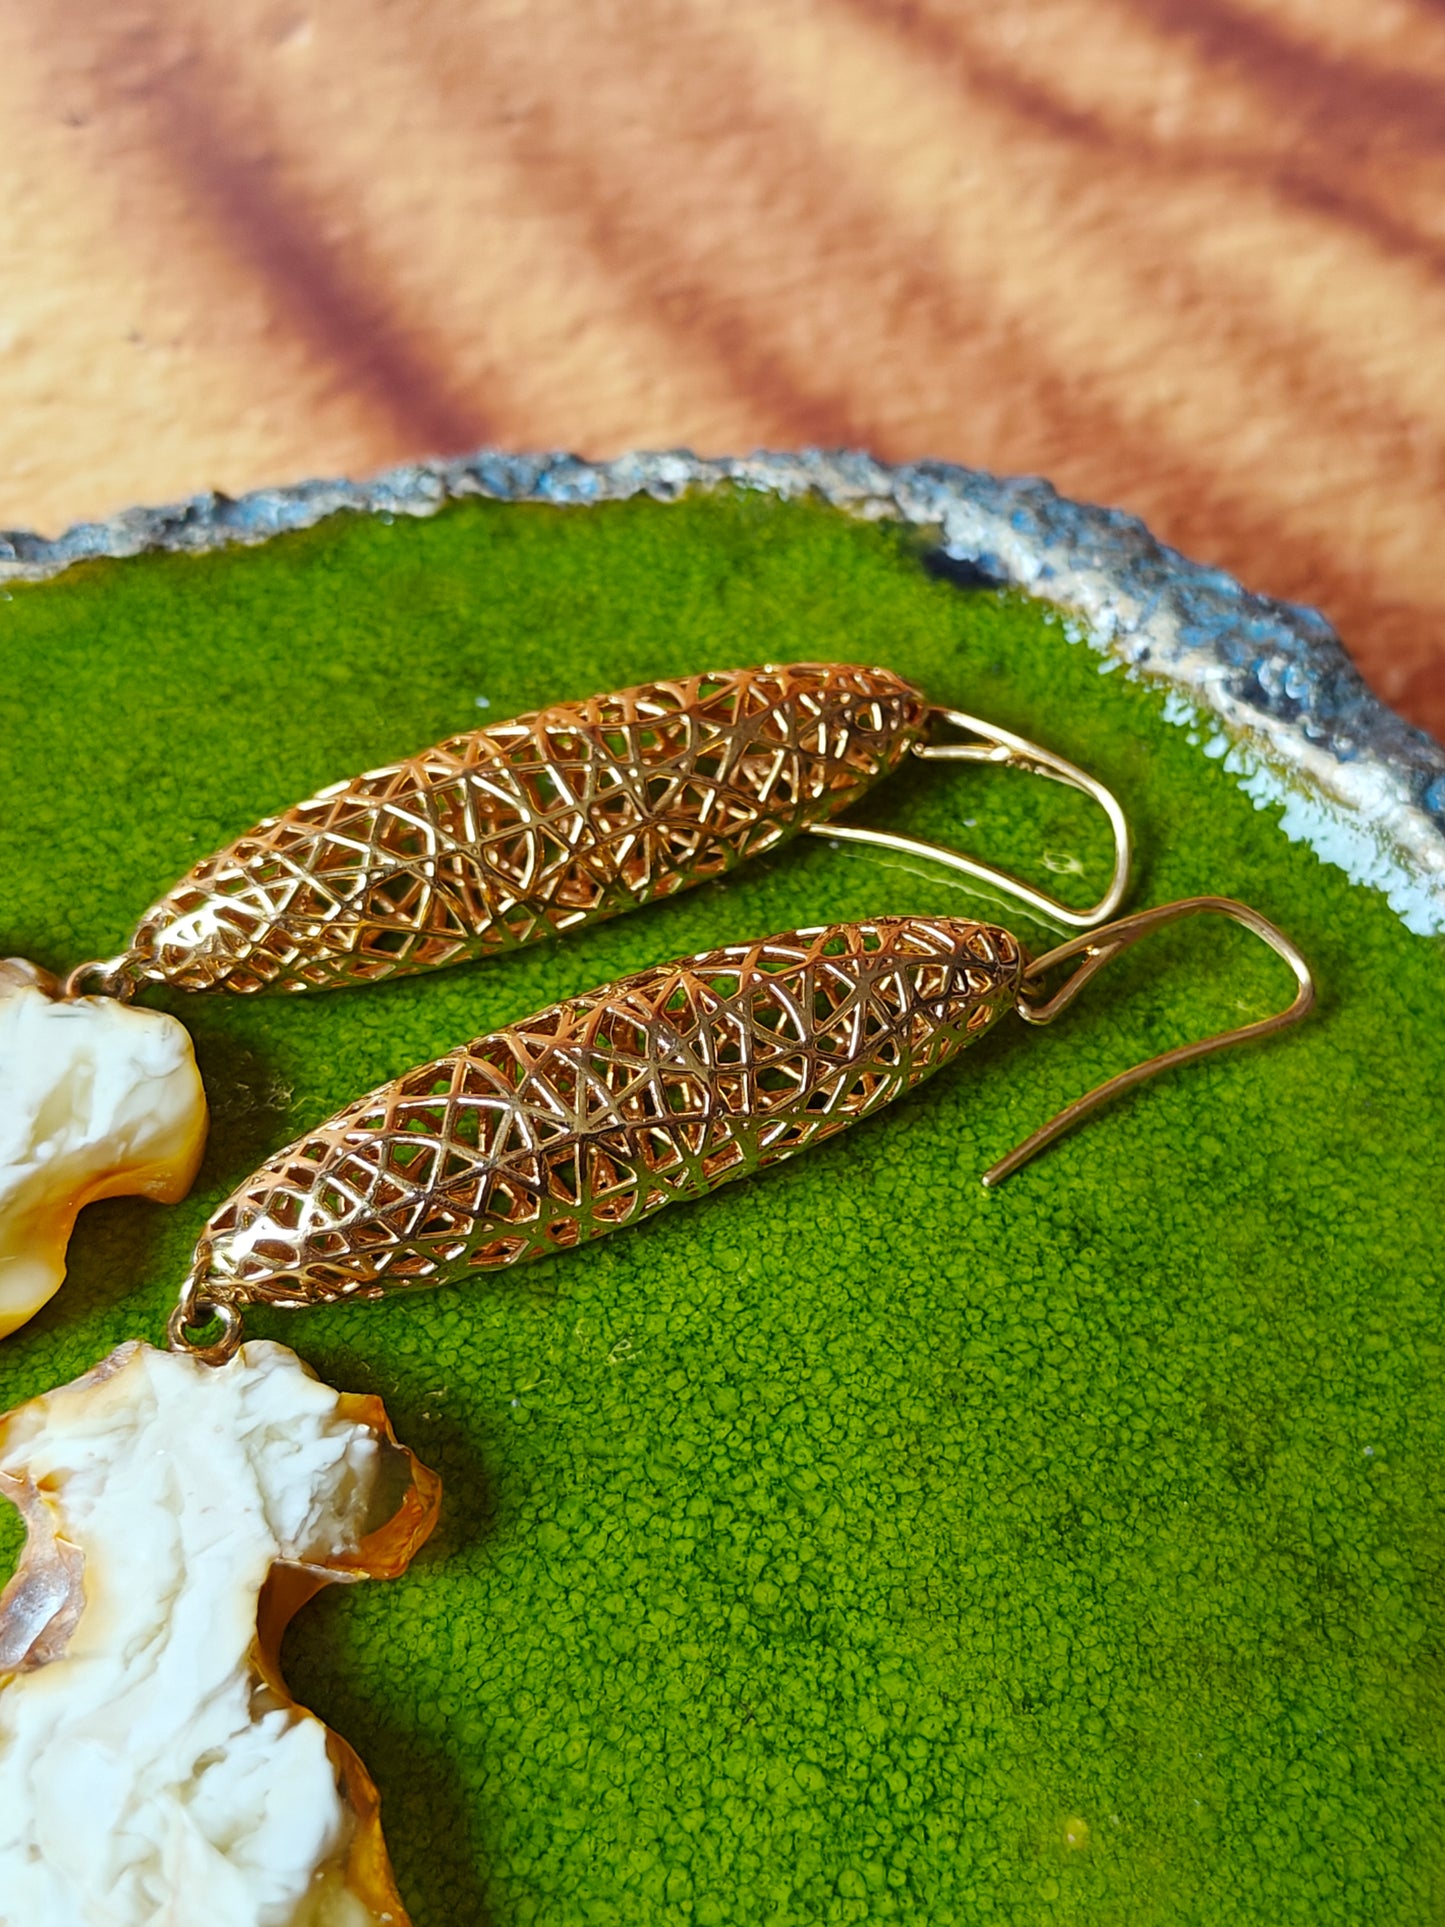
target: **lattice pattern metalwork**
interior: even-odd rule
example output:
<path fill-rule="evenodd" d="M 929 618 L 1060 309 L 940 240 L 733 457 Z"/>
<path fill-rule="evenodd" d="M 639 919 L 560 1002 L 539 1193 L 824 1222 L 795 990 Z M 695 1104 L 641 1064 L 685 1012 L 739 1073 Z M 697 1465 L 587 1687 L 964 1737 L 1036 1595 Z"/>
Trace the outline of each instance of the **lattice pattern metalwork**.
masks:
<path fill-rule="evenodd" d="M 1008 931 L 958 919 L 893 918 L 793 932 L 656 966 L 461 1047 L 364 1097 L 268 1161 L 212 1218 L 199 1246 L 198 1294 L 209 1303 L 263 1301 L 296 1307 L 434 1283 L 449 1270 L 493 1270 L 573 1246 L 792 1155 L 878 1109 L 943 1065 L 1016 1003 L 1026 958 Z"/>
<path fill-rule="evenodd" d="M 804 664 L 727 672 L 655 683 L 540 711 L 452 738 L 421 754 L 332 786 L 255 828 L 195 868 L 142 917 L 125 963 L 129 975 L 189 990 L 306 991 L 421 971 L 528 943 L 698 884 L 847 808 L 922 736 L 929 705 L 917 690 L 885 670 L 852 666 Z"/>

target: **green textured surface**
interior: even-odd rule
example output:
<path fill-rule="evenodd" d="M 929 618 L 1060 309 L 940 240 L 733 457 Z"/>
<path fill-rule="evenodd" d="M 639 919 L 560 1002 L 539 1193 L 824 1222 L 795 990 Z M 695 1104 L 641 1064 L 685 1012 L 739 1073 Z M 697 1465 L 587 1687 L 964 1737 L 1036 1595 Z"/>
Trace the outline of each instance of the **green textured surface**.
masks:
<path fill-rule="evenodd" d="M 814 1921 L 1427 1924 L 1445 1919 L 1445 1708 L 1440 1657 L 1442 949 L 1297 845 L 1134 686 L 1032 604 L 929 580 L 902 534 L 748 496 L 575 512 L 465 505 L 424 523 L 340 520 L 256 550 L 85 566 L 0 608 L 5 759 L 0 775 L 0 944 L 58 966 L 115 950 L 138 912 L 200 854 L 304 791 L 488 717 L 658 674 L 790 656 L 878 661 L 1087 762 L 1128 801 L 1140 834 L 1137 904 L 1224 889 L 1278 918 L 1317 965 L 1323 1010 L 1290 1038 L 1189 1069 L 1118 1106 L 991 1196 L 976 1174 L 1064 1101 L 1139 1055 L 1262 1011 L 1289 994 L 1284 968 L 1226 926 L 1194 923 L 1117 965 L 1051 1033 L 1004 1025 L 956 1067 L 880 1118 L 776 1172 L 526 1273 L 374 1306 L 256 1319 L 340 1386 L 383 1392 L 400 1434 L 445 1475 L 444 1524 L 405 1581 L 330 1594 L 306 1613 L 287 1649 L 295 1689 L 359 1747 L 382 1787 L 388 1839 L 417 1927 Z M 682 899 L 499 964 L 296 1003 L 185 1001 L 216 1116 L 203 1182 L 177 1210 L 118 1201 L 85 1212 L 59 1300 L 0 1351 L 0 1407 L 72 1376 L 127 1334 L 157 1337 L 192 1238 L 211 1206 L 269 1150 L 368 1086 L 471 1034 L 661 957 L 815 920 L 890 912 L 996 913 L 945 875 L 813 840 Z M 1031 869 L 1105 858 L 1087 807 L 1055 787 L 1002 773 L 920 771 L 897 778 L 867 811 Z"/>

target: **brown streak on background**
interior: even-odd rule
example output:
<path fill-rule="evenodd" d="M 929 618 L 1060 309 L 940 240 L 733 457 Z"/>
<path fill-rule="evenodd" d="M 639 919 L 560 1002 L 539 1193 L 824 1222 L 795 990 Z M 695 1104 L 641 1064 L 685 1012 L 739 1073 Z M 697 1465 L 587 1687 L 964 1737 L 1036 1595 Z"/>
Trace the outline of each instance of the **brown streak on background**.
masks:
<path fill-rule="evenodd" d="M 383 431 L 393 434 L 402 448 L 455 454 L 482 444 L 491 430 L 475 397 L 451 391 L 444 371 L 428 366 L 398 335 L 381 301 L 362 287 L 355 265 L 346 263 L 325 245 L 315 213 L 250 156 L 263 141 L 241 97 L 180 29 L 184 58 L 167 58 L 162 31 L 142 30 L 112 37 L 105 18 L 69 0 L 52 0 L 48 10 L 57 37 L 84 35 L 92 44 L 90 109 L 101 121 L 130 110 L 134 140 L 148 144 L 155 162 L 175 179 L 238 258 L 263 281 L 312 355 L 340 381 L 367 398 Z"/>
<path fill-rule="evenodd" d="M 696 263 L 679 245 L 685 210 L 673 204 L 665 178 L 611 163 L 606 155 L 606 125 L 589 121 L 587 90 L 578 88 L 563 108 L 552 100 L 536 101 L 523 128 L 501 130 L 501 136 L 528 176 L 528 196 L 543 206 L 569 241 L 612 275 L 632 307 L 661 318 L 692 360 L 708 359 L 732 391 L 784 445 L 866 443 L 875 439 L 882 425 L 865 419 L 846 384 L 817 379 L 818 370 L 790 366 L 749 315 L 738 284 L 714 273 L 715 262 Z M 426 76 L 445 112 L 465 115 L 465 76 L 456 69 L 438 68 Z M 504 68 L 496 35 L 487 48 L 493 73 Z M 565 93 L 566 77 L 558 76 L 553 86 Z"/>
<path fill-rule="evenodd" d="M 557 0 L 113 0 L 104 10 L 6 0 L 11 57 L 0 77 L 0 229 L 20 267 L 0 309 L 12 462 L 0 495 L 0 521 L 45 526 L 212 486 L 235 490 L 497 441 L 602 454 L 630 445 L 866 444 L 888 459 L 931 457 L 1048 475 L 1067 491 L 1141 512 L 1162 537 L 1263 589 L 1326 608 L 1383 694 L 1445 734 L 1445 594 L 1433 577 L 1445 475 L 1445 40 L 1426 13 L 1396 14 L 1380 40 L 1337 0 L 1214 0 L 759 0 L 635 0 L 624 10 Z"/>
<path fill-rule="evenodd" d="M 1198 47 L 1208 61 L 1247 75 L 1290 109 L 1303 109 L 1337 136 L 1343 131 L 1361 149 L 1398 143 L 1434 152 L 1445 146 L 1445 88 L 1399 70 L 1385 70 L 1363 62 L 1343 62 L 1221 0 L 1129 0 L 1142 15 Z"/>
<path fill-rule="evenodd" d="M 901 453 L 888 412 L 910 370 L 937 370 L 930 384 L 939 398 L 967 410 L 971 384 L 1020 382 L 1015 346 L 1027 345 L 1027 389 L 1042 392 L 1041 419 L 1063 427 L 1063 442 L 1101 447 L 1142 470 L 1159 463 L 1160 451 L 1065 370 L 1052 365 L 1046 343 L 1017 330 L 1007 359 L 977 345 L 986 338 L 989 292 L 929 256 L 929 236 L 840 170 L 837 157 L 818 151 L 807 130 L 772 114 L 725 46 L 697 39 L 679 22 L 667 44 L 638 49 L 628 64 L 628 93 L 658 115 L 669 105 L 685 130 L 727 101 L 731 134 L 745 137 L 744 158 L 721 179 L 707 146 L 692 161 L 661 132 L 645 166 L 595 165 L 607 129 L 606 60 L 582 29 L 570 38 L 567 70 L 551 76 L 552 101 L 537 104 L 528 116 L 526 152 L 534 164 L 533 190 L 546 192 L 555 213 L 634 290 L 636 300 L 670 314 L 693 352 L 714 355 L 752 408 L 775 409 L 786 396 L 803 397 L 809 434 L 833 441 L 864 439 L 888 453 Z M 748 265 L 720 234 L 712 261 L 696 264 L 675 243 L 685 229 L 690 196 L 716 187 L 766 210 L 772 233 L 819 305 L 831 313 L 885 289 L 898 366 L 881 370 L 886 391 L 861 371 L 853 371 L 854 403 L 850 412 L 828 397 L 829 346 L 810 340 L 807 355 L 789 354 L 787 321 L 771 307 L 738 300 Z M 1334 408 L 1344 428 L 1358 427 L 1358 404 L 1334 387 L 1310 387 L 1310 368 L 1288 371 L 1309 415 Z M 526 83 L 526 63 L 504 33 L 493 32 L 485 48 L 491 71 L 513 91 Z M 451 115 L 465 110 L 468 64 L 437 74 L 439 107 Z M 1211 484 L 1182 451 L 1179 460 L 1190 497 L 1205 496 Z M 1262 375 L 1281 369 L 1284 343 L 1273 339 L 1256 348 Z M 872 265 L 872 284 L 860 289 L 849 263 L 862 258 Z M 646 0 L 635 0 L 634 20 L 646 17 Z"/>
<path fill-rule="evenodd" d="M 1085 166 L 1088 150 L 1140 173 L 1147 168 L 1151 179 L 1211 165 L 1205 160 L 1117 132 L 1099 115 L 1088 114 L 1009 70 L 954 30 L 949 31 L 908 0 L 834 0 L 867 18 L 885 20 L 944 68 L 950 67 L 966 92 L 988 93 L 1018 118 L 1071 149 L 1086 149 L 1078 164 Z M 1417 452 L 1423 442 L 1418 423 L 1401 411 L 1383 412 L 1378 401 L 1364 405 L 1340 384 L 1334 371 L 1317 369 L 1310 360 L 1290 360 L 1288 340 L 1253 316 L 1235 345 L 1235 360 L 1249 361 L 1255 380 L 1287 385 L 1314 419 L 1328 411 L 1343 434 L 1383 431 L 1398 447 L 1413 430 Z M 1181 322 L 1204 307 L 1209 292 L 1185 256 L 1169 262 L 1170 282 L 1159 290 L 1161 299 L 1181 310 Z M 1257 160 L 1233 165 L 1226 156 L 1217 166 L 1237 181 L 1278 187 L 1278 174 Z M 1319 211 L 1334 211 L 1330 190 L 1302 176 L 1298 201 Z M 1398 251 L 1432 266 L 1437 250 L 1424 250 L 1412 235 Z M 1437 436 L 1428 440 L 1427 455 L 1437 467 L 1445 453 Z M 1146 278 L 1155 272 L 1155 265 L 1146 263 Z"/>
<path fill-rule="evenodd" d="M 837 0 L 883 20 L 922 51 L 975 84 L 988 86 L 1022 118 L 1079 146 L 1128 162 L 1151 180 L 1174 180 L 1186 174 L 1218 175 L 1242 184 L 1267 184 L 1294 206 L 1344 222 L 1391 253 L 1419 262 L 1435 275 L 1445 279 L 1445 243 L 1439 243 L 1345 184 L 1349 169 L 1327 166 L 1334 150 L 1312 145 L 1303 155 L 1280 157 L 1257 145 L 1240 152 L 1159 140 L 1111 123 L 1102 113 L 1088 111 L 993 58 L 965 32 L 956 17 L 944 21 L 916 0 Z M 1301 146 L 1315 138 L 1305 127 L 1296 134 Z"/>
<path fill-rule="evenodd" d="M 460 453 L 483 444 L 491 431 L 478 399 L 450 391 L 444 370 L 428 366 L 396 335 L 386 314 L 319 242 L 315 224 L 256 168 L 237 165 L 215 138 L 214 103 L 175 87 L 162 87 L 157 98 L 165 112 L 167 161 L 179 168 L 235 251 L 264 278 L 315 355 L 335 368 L 345 382 L 367 394 L 404 447 L 442 454 Z"/>

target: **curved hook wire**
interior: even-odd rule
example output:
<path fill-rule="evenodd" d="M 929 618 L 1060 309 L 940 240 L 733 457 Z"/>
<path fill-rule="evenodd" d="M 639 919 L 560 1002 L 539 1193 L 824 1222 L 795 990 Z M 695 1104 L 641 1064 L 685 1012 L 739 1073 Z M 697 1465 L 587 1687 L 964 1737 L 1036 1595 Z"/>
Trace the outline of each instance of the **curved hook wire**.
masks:
<path fill-rule="evenodd" d="M 1254 933 L 1291 966 L 1299 987 L 1289 1008 L 1255 1022 L 1164 1052 L 1110 1079 L 1067 1106 L 982 1176 L 984 1186 L 995 1186 L 1098 1107 L 1161 1072 L 1224 1049 L 1277 1032 L 1301 1020 L 1314 1007 L 1315 989 L 1309 965 L 1288 937 L 1259 912 L 1232 899 L 1199 896 L 1138 913 L 1085 936 L 1072 939 L 1027 966 L 1023 980 L 1026 985 L 1040 981 L 1054 968 L 1081 955 L 1084 959 L 1055 994 L 1043 1003 L 1032 1003 L 1022 990 L 1014 1008 L 1027 1023 L 1046 1025 L 1070 1005 L 1094 975 L 1127 948 L 1157 928 L 1197 914 L 1221 914 Z"/>
<path fill-rule="evenodd" d="M 1112 793 L 1087 772 L 1039 745 L 988 722 L 954 709 L 936 708 L 932 712 L 981 740 L 962 743 L 916 744 L 913 753 L 923 760 L 986 763 L 1024 769 L 1082 792 L 1102 807 L 1114 834 L 1115 856 L 1112 878 L 1104 896 L 1089 910 L 1077 911 L 998 868 L 931 841 L 868 827 L 836 822 L 810 824 L 810 832 L 842 841 L 872 845 L 937 861 L 976 880 L 991 884 L 1046 916 L 1069 927 L 1087 929 L 1115 914 L 1128 886 L 1132 838 L 1122 808 Z"/>

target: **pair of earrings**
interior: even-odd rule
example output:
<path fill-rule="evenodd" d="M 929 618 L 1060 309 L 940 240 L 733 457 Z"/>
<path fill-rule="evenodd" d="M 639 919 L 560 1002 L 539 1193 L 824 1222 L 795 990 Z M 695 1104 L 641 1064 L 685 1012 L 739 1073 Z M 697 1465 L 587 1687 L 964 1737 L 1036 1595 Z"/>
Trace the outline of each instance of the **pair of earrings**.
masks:
<path fill-rule="evenodd" d="M 1299 988 L 1288 1010 L 1149 1060 L 1080 1098 L 984 1175 L 996 1183 L 1109 1097 L 1177 1063 L 1278 1030 L 1307 1014 L 1313 994 L 1308 967 L 1285 935 L 1255 911 L 1224 898 L 1195 898 L 1109 923 L 1127 888 L 1131 847 L 1123 810 L 1093 777 L 1036 745 L 928 699 L 886 670 L 799 664 L 666 681 L 494 725 L 319 793 L 204 861 L 144 914 L 124 954 L 71 972 L 61 1000 L 128 999 L 146 982 L 192 991 L 302 992 L 427 970 L 553 935 L 703 882 L 805 830 L 927 854 L 1082 932 L 1037 959 L 1005 928 L 968 919 L 897 917 L 790 932 L 653 967 L 467 1044 L 367 1095 L 270 1159 L 210 1217 L 169 1323 L 169 1354 L 130 1344 L 81 1380 L 0 1420 L 0 1484 L 28 1514 L 27 1556 L 0 1604 L 0 1812 L 0 1890 L 25 1893 L 29 1918 L 57 1918 L 79 1879 L 136 1895 L 135 1914 L 212 1874 L 222 1843 L 266 1835 L 255 1794 L 287 1746 L 312 1826 L 303 1851 L 295 1827 L 255 1877 L 270 1919 L 286 1918 L 275 1896 L 334 1891 L 369 1919 L 405 1922 L 379 1831 L 375 1791 L 356 1757 L 286 1697 L 275 1658 L 286 1617 L 323 1580 L 399 1572 L 436 1517 L 437 1482 L 408 1459 L 402 1508 L 381 1532 L 367 1532 L 370 1498 L 394 1445 L 380 1410 L 319 1387 L 282 1346 L 240 1343 L 245 1305 L 305 1306 L 432 1284 L 450 1272 L 495 1269 L 565 1249 L 787 1157 L 869 1115 L 950 1061 L 1007 1013 L 1048 1025 L 1106 963 L 1163 923 L 1211 912 L 1239 921 L 1290 963 Z M 909 756 L 1018 766 L 1083 791 L 1104 809 L 1114 835 L 1114 874 L 1100 901 L 1082 914 L 973 857 L 834 819 Z M 65 1786 L 31 1767 L 83 1733 L 140 1814 L 119 1862 L 80 1873 L 46 1844 L 69 1835 Z M 161 1740 L 97 1729 L 93 1681 L 149 1640 L 159 1653 L 154 1692 L 168 1696 Z M 155 1627 L 107 1607 L 105 1563 L 127 1542 L 168 1547 Z M 176 1555 L 220 1505 L 233 1515 L 221 1566 Z M 198 1664 L 176 1631 L 186 1614 L 203 1611 L 227 1629 Z M 208 1807 L 194 1788 L 223 1759 L 231 1792 Z M 201 1431 L 206 1457 L 157 1486 L 154 1466 L 194 1455 Z M 61 1675 L 83 1660 L 92 1670 L 67 1697 Z M 189 1861 L 145 1844 L 184 1836 Z M 930 741 L 936 720 L 954 726 L 964 740 Z M 274 1565 L 257 1641 L 259 1583 Z"/>

